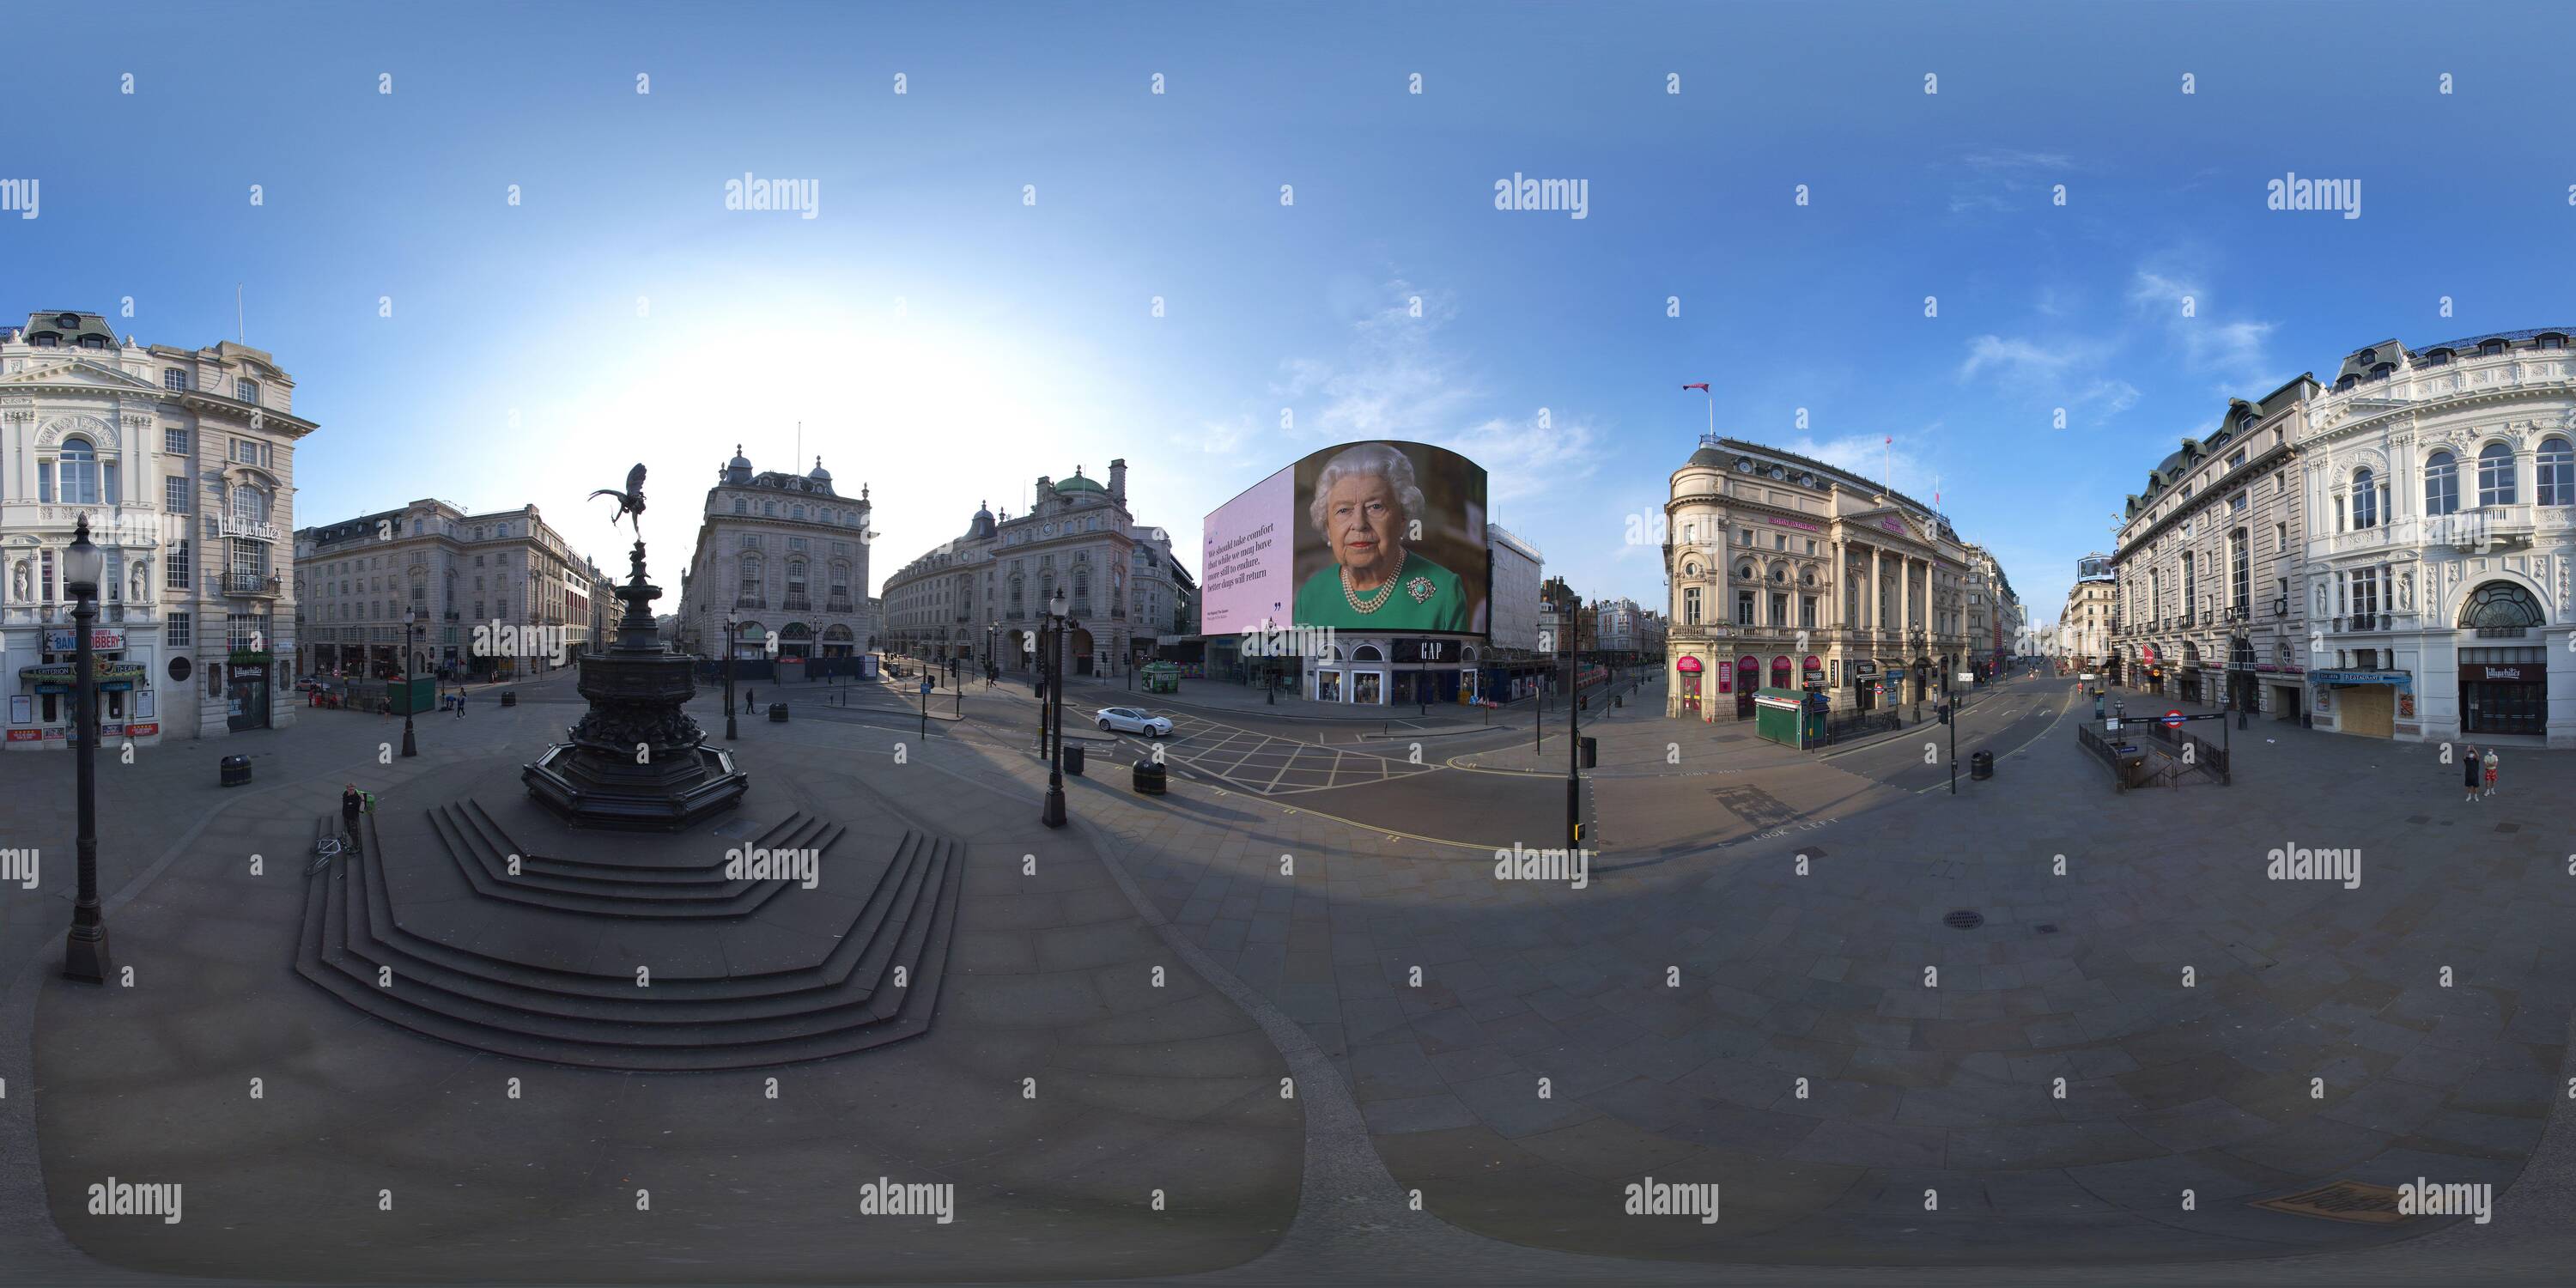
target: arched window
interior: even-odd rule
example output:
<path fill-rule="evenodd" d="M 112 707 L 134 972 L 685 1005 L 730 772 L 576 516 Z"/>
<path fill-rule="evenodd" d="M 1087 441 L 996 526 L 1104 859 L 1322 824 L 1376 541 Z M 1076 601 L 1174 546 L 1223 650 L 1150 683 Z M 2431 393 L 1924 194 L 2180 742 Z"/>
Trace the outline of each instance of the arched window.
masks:
<path fill-rule="evenodd" d="M 95 450 L 89 440 L 78 436 L 64 439 L 59 456 L 61 500 L 64 505 L 100 504 L 99 466 Z"/>
<path fill-rule="evenodd" d="M 2374 474 L 2368 467 L 2356 469 L 2352 478 L 2351 501 L 2351 525 L 2354 530 L 2363 530 L 2377 526 L 2377 498 Z"/>
<path fill-rule="evenodd" d="M 2446 515 L 2456 513 L 2459 506 L 2457 461 L 2448 451 L 2436 451 L 2428 459 L 2425 471 L 2425 510 L 2428 515 Z"/>
<path fill-rule="evenodd" d="M 806 599 L 807 587 L 806 564 L 803 559 L 791 559 L 785 563 L 786 587 L 786 597 L 783 606 L 790 609 L 802 609 L 810 607 Z"/>
<path fill-rule="evenodd" d="M 739 589 L 737 607 L 765 608 L 762 561 L 756 557 L 745 557 L 739 561 Z"/>
<path fill-rule="evenodd" d="M 1740 564 L 1736 572 L 1738 579 L 1749 581 L 1755 579 L 1753 567 L 1750 563 Z"/>
<path fill-rule="evenodd" d="M 2459 625 L 2463 629 L 2474 629 L 2483 637 L 2520 637 L 2526 629 L 2542 625 L 2544 620 L 2540 605 L 2528 590 L 2510 582 L 2491 582 L 2478 587 L 2463 605 Z"/>
<path fill-rule="evenodd" d="M 1351 656 L 1352 661 L 1383 661 L 1383 655 L 1380 649 L 1373 645 L 1361 645 L 1354 649 Z"/>
<path fill-rule="evenodd" d="M 1770 672 L 1770 687 L 1782 689 L 1793 688 L 1792 661 L 1786 656 L 1775 656 L 1772 662 Z"/>
<path fill-rule="evenodd" d="M 2545 506 L 2563 506 L 2576 505 L 2576 450 L 2571 450 L 2568 439 L 2553 437 L 2543 441 L 2538 449 L 2536 476 L 2536 503 Z"/>
<path fill-rule="evenodd" d="M 2479 506 L 2497 506 L 2513 504 L 2516 492 L 2515 466 L 2512 449 L 2503 442 L 2493 442 L 2481 449 L 2479 456 Z"/>

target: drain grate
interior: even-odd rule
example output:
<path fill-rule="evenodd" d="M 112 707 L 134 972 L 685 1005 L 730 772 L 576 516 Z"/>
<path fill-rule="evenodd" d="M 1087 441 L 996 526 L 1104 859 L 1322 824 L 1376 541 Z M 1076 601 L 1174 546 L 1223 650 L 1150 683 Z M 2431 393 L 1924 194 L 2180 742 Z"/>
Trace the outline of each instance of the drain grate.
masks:
<path fill-rule="evenodd" d="M 2036 926 L 2036 932 L 2040 934 L 2054 934 L 2059 933 L 2059 927 L 2053 923 L 2043 923 Z"/>
<path fill-rule="evenodd" d="M 1952 911 L 1943 918 L 1944 924 L 1954 929 L 1966 930 L 1977 928 L 1985 922 L 1982 913 L 1974 910 L 1962 909 Z"/>
<path fill-rule="evenodd" d="M 2398 1191 L 2391 1187 L 2347 1180 L 2340 1180 L 2315 1189 L 2276 1198 L 2255 1201 L 2250 1206 L 2298 1215 L 2339 1221 L 2380 1224 L 2396 1223 L 2408 1219 L 2399 1213 Z"/>

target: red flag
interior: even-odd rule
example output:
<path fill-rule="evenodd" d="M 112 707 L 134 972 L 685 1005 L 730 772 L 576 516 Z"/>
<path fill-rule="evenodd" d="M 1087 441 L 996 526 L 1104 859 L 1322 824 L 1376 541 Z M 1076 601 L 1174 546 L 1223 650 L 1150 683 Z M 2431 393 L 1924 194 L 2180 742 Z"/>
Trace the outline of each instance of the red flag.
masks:
<path fill-rule="evenodd" d="M 1710 386 L 1706 383 L 1698 383 L 1694 384 L 1686 384 L 1680 387 L 1686 390 L 1691 390 L 1695 389 L 1705 392 L 1709 391 Z"/>

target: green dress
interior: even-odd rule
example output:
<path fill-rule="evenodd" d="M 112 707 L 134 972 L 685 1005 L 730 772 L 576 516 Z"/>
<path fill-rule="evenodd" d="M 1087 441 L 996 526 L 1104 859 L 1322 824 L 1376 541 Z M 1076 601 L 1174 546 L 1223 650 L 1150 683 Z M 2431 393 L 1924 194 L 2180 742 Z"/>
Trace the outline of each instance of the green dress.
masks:
<path fill-rule="evenodd" d="M 1471 611 L 1460 577 L 1418 554 L 1407 550 L 1391 591 L 1373 612 L 1364 613 L 1353 607 L 1345 593 L 1340 565 L 1331 563 L 1308 578 L 1299 589 L 1294 602 L 1294 625 L 1348 630 L 1442 632 L 1464 633 L 1473 630 Z"/>

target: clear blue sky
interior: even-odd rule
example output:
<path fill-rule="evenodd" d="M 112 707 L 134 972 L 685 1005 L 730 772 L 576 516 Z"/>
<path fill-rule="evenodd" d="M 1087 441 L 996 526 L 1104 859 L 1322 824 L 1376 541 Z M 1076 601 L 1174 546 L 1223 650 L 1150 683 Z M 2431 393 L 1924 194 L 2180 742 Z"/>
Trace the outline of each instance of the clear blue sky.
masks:
<path fill-rule="evenodd" d="M 431 494 L 483 509 L 536 501 L 606 567 L 620 542 L 579 497 L 646 460 L 657 568 L 673 584 L 702 489 L 738 439 L 765 469 L 820 452 L 846 491 L 874 484 L 877 578 L 963 527 L 979 499 L 1017 508 L 1034 476 L 1128 458 L 1136 511 L 1193 547 L 1203 512 L 1304 451 L 1360 434 L 1444 441 L 1492 469 L 1496 512 L 1586 594 L 1662 599 L 1656 552 L 1624 545 L 1627 515 L 1652 512 L 1707 416 L 1683 382 L 1713 381 L 1719 430 L 1876 471 L 1890 434 L 1898 488 L 1942 502 L 1962 534 L 1992 546 L 2041 621 L 2150 466 L 2223 410 L 2366 344 L 2573 322 L 2576 156 L 2565 144 L 2564 9 L 2512 5 L 1266 6 L 448 5 L 414 8 L 131 5 L 12 13 L 14 123 L 0 147 L 0 177 L 41 180 L 40 218 L 0 214 L 0 309 L 104 309 L 143 340 L 195 346 L 234 334 L 233 285 L 246 285 L 248 336 L 298 377 L 299 411 L 324 426 L 299 455 L 297 523 L 326 522 Z M 2361 181 L 2361 218 L 2266 210 L 2265 182 L 2290 173 Z M 1587 180 L 1588 216 L 1494 210 L 1493 181 L 1516 173 Z M 818 218 L 724 210 L 727 177 L 817 180 Z"/>

